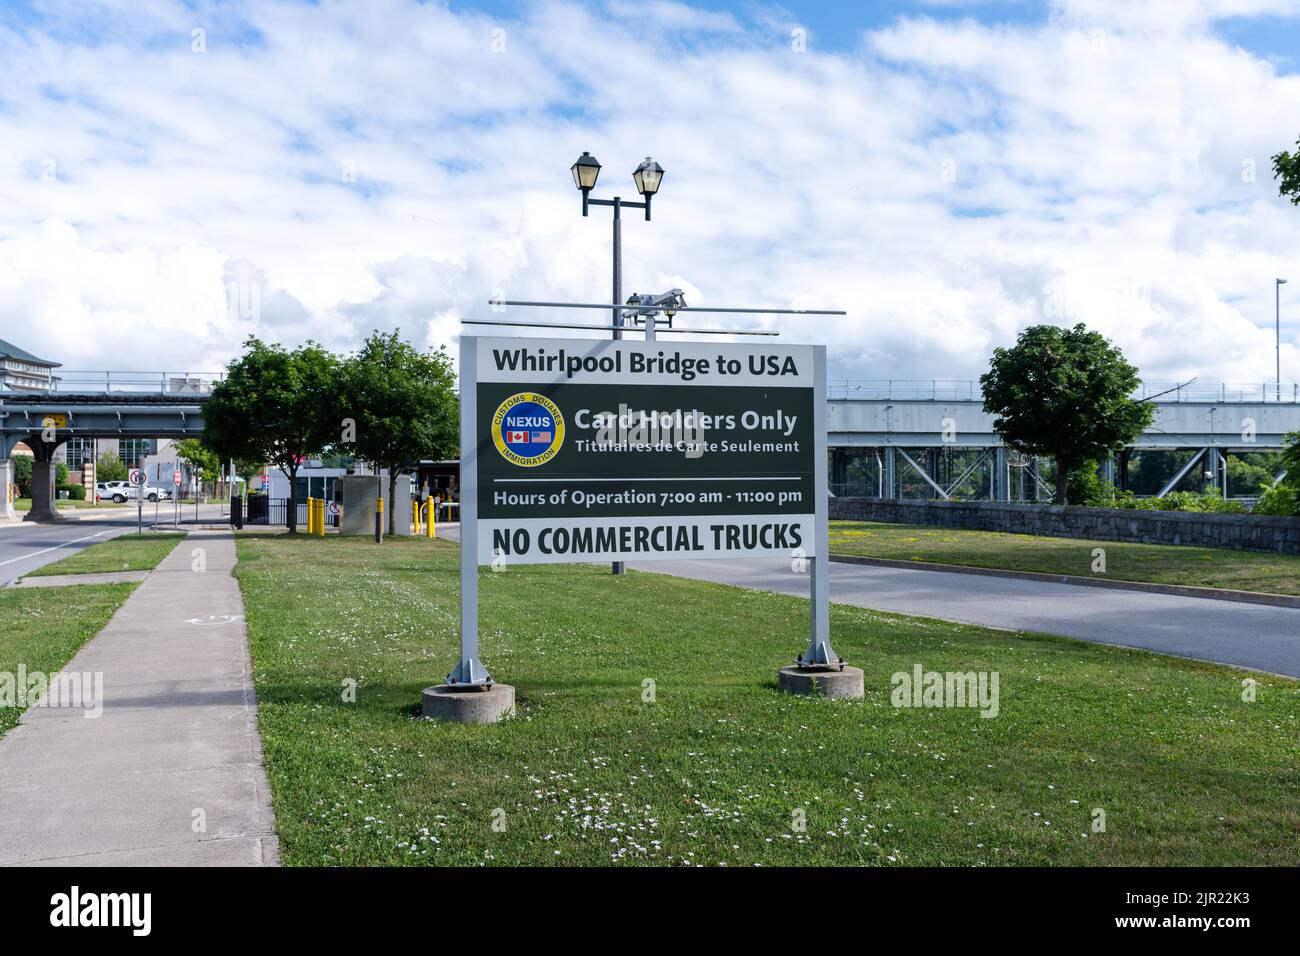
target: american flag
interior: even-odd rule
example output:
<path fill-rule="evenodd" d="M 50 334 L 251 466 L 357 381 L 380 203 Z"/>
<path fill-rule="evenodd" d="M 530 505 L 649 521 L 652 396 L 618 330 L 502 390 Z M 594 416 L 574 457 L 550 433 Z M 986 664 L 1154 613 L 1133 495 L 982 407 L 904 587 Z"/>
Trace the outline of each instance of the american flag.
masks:
<path fill-rule="evenodd" d="M 531 440 L 535 443 L 551 443 L 551 432 L 547 431 L 545 432 L 532 432 Z"/>

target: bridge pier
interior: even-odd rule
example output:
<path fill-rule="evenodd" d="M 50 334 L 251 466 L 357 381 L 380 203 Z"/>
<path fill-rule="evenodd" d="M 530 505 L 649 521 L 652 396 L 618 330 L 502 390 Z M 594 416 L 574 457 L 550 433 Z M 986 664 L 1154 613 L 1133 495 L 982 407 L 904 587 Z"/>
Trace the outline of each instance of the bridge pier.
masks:
<path fill-rule="evenodd" d="M 11 520 L 16 519 L 16 512 L 13 506 L 13 499 L 17 497 L 17 492 L 15 482 L 15 467 L 11 457 L 0 458 L 0 490 L 3 494 L 3 500 L 0 504 L 0 518 Z"/>
<path fill-rule="evenodd" d="M 47 458 L 43 460 L 34 460 L 32 464 L 32 503 L 29 511 L 22 520 L 36 522 L 65 520 L 57 511 L 57 499 L 55 490 L 56 474 L 55 463 Z"/>
<path fill-rule="evenodd" d="M 32 472 L 31 507 L 28 513 L 23 517 L 23 521 L 44 522 L 65 520 L 57 511 L 56 479 L 57 469 L 53 458 L 57 449 L 66 439 L 47 441 L 35 434 L 27 438 L 26 442 L 33 452 Z"/>

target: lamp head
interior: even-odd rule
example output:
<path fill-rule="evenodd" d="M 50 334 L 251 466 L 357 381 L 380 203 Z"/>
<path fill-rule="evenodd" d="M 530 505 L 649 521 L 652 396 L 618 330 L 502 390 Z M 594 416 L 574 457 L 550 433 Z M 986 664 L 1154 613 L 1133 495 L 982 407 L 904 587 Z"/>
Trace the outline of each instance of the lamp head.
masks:
<path fill-rule="evenodd" d="M 649 197 L 658 192 L 664 172 L 663 168 L 648 155 L 633 173 L 634 182 L 640 195 Z"/>
<path fill-rule="evenodd" d="M 595 186 L 601 166 L 597 160 L 589 152 L 584 151 L 571 167 L 571 171 L 577 188 L 585 193 Z"/>

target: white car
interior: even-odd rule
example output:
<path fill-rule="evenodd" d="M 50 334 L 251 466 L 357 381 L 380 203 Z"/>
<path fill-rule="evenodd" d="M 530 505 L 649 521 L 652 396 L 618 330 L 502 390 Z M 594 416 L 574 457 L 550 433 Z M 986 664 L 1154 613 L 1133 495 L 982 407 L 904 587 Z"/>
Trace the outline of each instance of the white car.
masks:
<path fill-rule="evenodd" d="M 111 500 L 118 503 L 125 502 L 133 493 L 128 481 L 108 481 L 106 482 L 98 482 L 95 487 L 96 495 L 99 500 Z"/>
<path fill-rule="evenodd" d="M 110 481 L 97 483 L 96 488 L 96 494 L 102 500 L 111 500 L 118 503 L 137 499 L 143 494 L 144 499 L 151 502 L 162 500 L 168 500 L 172 497 L 170 490 L 158 488 L 147 484 L 138 489 L 131 485 L 129 481 Z"/>

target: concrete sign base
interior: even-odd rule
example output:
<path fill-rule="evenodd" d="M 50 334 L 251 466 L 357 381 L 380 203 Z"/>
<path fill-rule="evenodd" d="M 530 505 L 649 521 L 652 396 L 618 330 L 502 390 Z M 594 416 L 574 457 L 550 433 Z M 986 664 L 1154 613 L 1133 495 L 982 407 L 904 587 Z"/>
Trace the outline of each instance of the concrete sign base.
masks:
<path fill-rule="evenodd" d="M 497 683 L 486 688 L 465 686 L 439 685 L 425 688 L 422 693 L 422 717 L 454 721 L 459 723 L 490 724 L 515 713 L 515 691 L 513 686 Z"/>
<path fill-rule="evenodd" d="M 799 667 L 792 665 L 779 669 L 778 683 L 781 690 L 797 694 L 818 695 L 834 699 L 861 699 L 864 695 L 864 672 L 857 667 L 846 666 L 841 670 L 837 669 L 825 670 Z"/>

